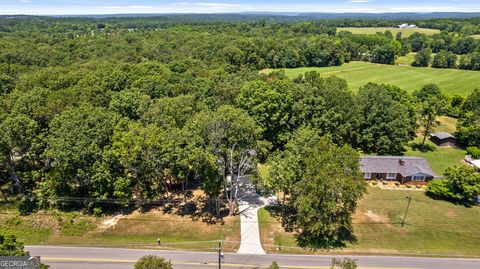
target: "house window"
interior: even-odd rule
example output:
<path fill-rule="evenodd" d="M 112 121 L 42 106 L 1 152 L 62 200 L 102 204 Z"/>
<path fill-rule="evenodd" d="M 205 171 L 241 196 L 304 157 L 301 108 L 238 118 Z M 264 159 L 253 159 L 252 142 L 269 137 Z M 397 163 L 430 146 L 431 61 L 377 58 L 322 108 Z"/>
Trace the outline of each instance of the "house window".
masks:
<path fill-rule="evenodd" d="M 364 173 L 364 179 L 371 179 L 371 173 Z"/>
<path fill-rule="evenodd" d="M 425 176 L 423 175 L 416 175 L 412 177 L 412 180 L 415 181 L 425 181 Z"/>
<path fill-rule="evenodd" d="M 386 179 L 396 179 L 396 173 L 387 173 Z"/>

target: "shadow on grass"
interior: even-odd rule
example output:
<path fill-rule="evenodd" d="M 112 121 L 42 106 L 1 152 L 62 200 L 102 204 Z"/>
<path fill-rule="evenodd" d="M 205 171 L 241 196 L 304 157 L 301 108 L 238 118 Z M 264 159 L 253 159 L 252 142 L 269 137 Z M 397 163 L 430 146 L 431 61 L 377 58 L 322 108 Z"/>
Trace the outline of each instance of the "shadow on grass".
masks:
<path fill-rule="evenodd" d="M 427 144 L 415 143 L 411 143 L 410 146 L 412 149 L 413 150 L 422 152 L 426 153 L 427 152 L 431 152 L 436 151 L 436 147 L 432 145 Z"/>

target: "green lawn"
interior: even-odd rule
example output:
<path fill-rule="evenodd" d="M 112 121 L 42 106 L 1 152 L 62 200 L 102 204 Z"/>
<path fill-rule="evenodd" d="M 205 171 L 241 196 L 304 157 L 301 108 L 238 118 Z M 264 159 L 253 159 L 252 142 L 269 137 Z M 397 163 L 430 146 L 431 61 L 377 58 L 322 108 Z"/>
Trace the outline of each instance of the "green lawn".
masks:
<path fill-rule="evenodd" d="M 105 225 L 111 217 L 95 217 L 76 213 L 54 212 L 45 212 L 22 216 L 16 210 L 3 208 L 0 218 L 0 233 L 15 234 L 20 241 L 26 244 L 47 245 L 103 246 L 108 247 L 147 248 L 155 247 L 157 238 L 161 239 L 163 248 L 203 250 L 204 251 L 213 251 L 217 244 L 215 240 L 224 240 L 236 242 L 240 241 L 240 226 L 239 217 L 226 217 L 223 221 L 212 224 L 202 221 L 203 215 L 194 220 L 189 216 L 181 216 L 177 214 L 165 214 L 158 210 L 153 210 L 146 213 L 135 212 L 120 218 L 115 225 Z M 227 243 L 222 247 L 228 251 L 235 251 L 238 247 L 239 243 Z"/>
<path fill-rule="evenodd" d="M 398 32 L 402 32 L 402 37 L 404 38 L 409 36 L 416 32 L 421 33 L 428 35 L 432 35 L 438 33 L 440 33 L 440 30 L 435 29 L 421 28 L 404 28 L 404 29 L 389 27 L 357 27 L 359 28 L 353 27 L 346 27 L 344 28 L 341 27 L 337 28 L 337 33 L 343 31 L 348 31 L 354 34 L 376 34 L 377 32 L 381 32 L 383 33 L 388 30 L 392 32 L 393 36 L 395 37 Z"/>
<path fill-rule="evenodd" d="M 456 127 L 458 120 L 455 118 L 447 116 L 441 116 L 436 119 L 441 123 L 433 130 L 436 132 L 447 132 L 452 134 L 456 132 Z"/>
<path fill-rule="evenodd" d="M 370 82 L 395 85 L 408 91 L 412 92 L 419 89 L 426 84 L 433 83 L 437 84 L 445 92 L 452 95 L 455 94 L 466 96 L 474 89 L 479 86 L 480 76 L 480 72 L 454 69 L 444 69 L 424 68 L 407 66 L 374 64 L 372 63 L 355 61 L 338 66 L 328 67 L 308 67 L 302 68 L 284 69 L 287 76 L 291 78 L 295 78 L 308 71 L 316 71 L 325 76 L 335 75 L 342 78 L 346 79 L 351 90 L 356 91 L 362 86 Z M 272 70 L 262 70 L 261 73 L 267 73 Z"/>
<path fill-rule="evenodd" d="M 398 57 L 396 61 L 396 64 L 401 65 L 411 66 L 411 65 L 414 61 L 416 53 L 410 53 L 406 55 Z"/>
<path fill-rule="evenodd" d="M 415 156 L 425 158 L 428 162 L 434 172 L 438 175 L 442 175 L 445 169 L 455 165 L 462 164 L 466 151 L 460 148 L 454 147 L 439 147 L 433 144 L 427 137 L 426 144 L 431 146 L 436 149 L 433 151 L 422 152 L 422 151 L 412 149 L 410 146 L 407 146 L 407 150 L 404 155 L 411 156 Z M 421 143 L 423 139 L 423 136 L 419 136 L 412 142 L 417 143 Z"/>
<path fill-rule="evenodd" d="M 421 191 L 393 190 L 383 190 L 373 187 L 369 187 L 367 196 L 360 203 L 354 218 L 354 231 L 358 238 L 358 244 L 351 245 L 342 250 L 336 250 L 332 253 L 392 254 L 403 255 L 448 256 L 465 256 L 480 257 L 480 249 L 477 244 L 480 240 L 480 207 L 467 208 L 443 201 L 434 200 L 428 197 Z M 306 253 L 310 251 L 297 248 L 293 235 L 284 231 L 275 218 L 271 217 L 266 209 L 262 209 L 259 213 L 261 240 L 268 252 L 299 253 Z M 407 224 L 403 229 L 399 224 L 404 214 L 407 203 L 406 197 L 411 194 L 413 198 L 407 218 Z M 282 245 L 281 250 L 271 245 Z"/>

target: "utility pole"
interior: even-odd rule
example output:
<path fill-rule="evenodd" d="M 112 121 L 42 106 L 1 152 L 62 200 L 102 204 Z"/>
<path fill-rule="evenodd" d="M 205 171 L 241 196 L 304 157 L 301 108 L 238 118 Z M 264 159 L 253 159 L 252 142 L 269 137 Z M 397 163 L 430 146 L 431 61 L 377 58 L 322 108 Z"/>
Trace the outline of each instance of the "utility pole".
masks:
<path fill-rule="evenodd" d="M 221 247 L 221 240 L 220 242 L 219 240 L 217 249 L 218 251 L 218 269 L 221 269 L 222 258 Z"/>
<path fill-rule="evenodd" d="M 403 229 L 405 222 L 406 224 L 406 219 L 409 208 L 411 202 L 412 196 L 412 194 L 410 194 L 408 198 L 407 196 L 408 200 L 408 202 L 404 216 L 403 220 L 402 221 L 401 226 Z"/>

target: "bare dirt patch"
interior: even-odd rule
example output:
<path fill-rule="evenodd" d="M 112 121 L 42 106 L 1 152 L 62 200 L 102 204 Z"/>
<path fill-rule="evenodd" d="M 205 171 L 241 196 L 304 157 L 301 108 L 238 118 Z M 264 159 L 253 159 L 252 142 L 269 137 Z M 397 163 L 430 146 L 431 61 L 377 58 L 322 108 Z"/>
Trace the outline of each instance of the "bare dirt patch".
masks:
<path fill-rule="evenodd" d="M 367 210 L 369 211 L 364 212 L 364 215 L 371 221 L 375 223 L 389 223 L 389 218 L 386 216 L 379 215 L 375 213 L 374 214 L 371 210 Z"/>
<path fill-rule="evenodd" d="M 445 214 L 446 217 L 451 219 L 456 217 L 457 215 L 454 211 L 450 210 L 451 211 L 447 211 Z"/>
<path fill-rule="evenodd" d="M 99 228 L 102 229 L 107 229 L 112 228 L 117 225 L 118 221 L 125 216 L 121 215 L 117 215 L 106 219 L 102 221 Z"/>

